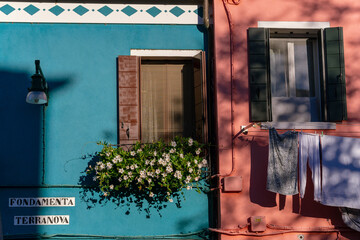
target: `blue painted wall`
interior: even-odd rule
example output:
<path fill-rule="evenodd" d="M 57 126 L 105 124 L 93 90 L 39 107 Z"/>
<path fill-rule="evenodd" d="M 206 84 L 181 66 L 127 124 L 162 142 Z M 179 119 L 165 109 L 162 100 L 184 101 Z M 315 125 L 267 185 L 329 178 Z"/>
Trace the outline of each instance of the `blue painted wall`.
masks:
<path fill-rule="evenodd" d="M 186 201 L 182 201 L 182 208 L 177 208 L 173 203 L 161 211 L 162 218 L 154 209 L 149 219 L 143 211 L 138 212 L 131 204 L 130 214 L 126 215 L 127 207 L 118 207 L 111 203 L 94 205 L 88 210 L 88 203 L 81 199 L 83 190 L 79 188 L 16 188 L 3 186 L 29 186 L 40 185 L 44 179 L 46 185 L 78 185 L 89 160 L 82 157 L 100 150 L 96 144 L 99 140 L 116 143 L 117 139 L 117 80 L 116 59 L 118 55 L 130 55 L 130 49 L 204 49 L 204 35 L 199 27 L 194 25 L 113 25 L 91 24 L 39 24 L 1 23 L 0 28 L 0 114 L 1 118 L 0 157 L 0 203 L 4 234 L 47 233 L 118 235 L 157 235 L 183 233 L 198 231 L 208 226 L 208 211 L 207 196 L 193 191 L 186 192 Z M 30 77 L 35 71 L 34 59 L 39 59 L 50 88 L 50 100 L 45 112 L 45 125 L 43 125 L 42 107 L 25 103 L 25 99 L 30 82 Z M 52 208 L 8 208 L 8 197 L 76 197 L 76 207 Z M 13 216 L 23 215 L 70 215 L 70 226 L 13 226 Z M 42 138 L 43 128 L 45 128 L 45 176 L 42 169 Z"/>

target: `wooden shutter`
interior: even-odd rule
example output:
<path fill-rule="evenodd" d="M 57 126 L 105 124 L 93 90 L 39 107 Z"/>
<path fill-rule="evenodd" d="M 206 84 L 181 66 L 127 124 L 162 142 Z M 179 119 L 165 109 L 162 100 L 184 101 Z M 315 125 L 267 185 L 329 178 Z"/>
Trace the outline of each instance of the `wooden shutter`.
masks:
<path fill-rule="evenodd" d="M 271 111 L 270 90 L 269 61 L 268 53 L 269 33 L 268 29 L 262 28 L 248 28 L 248 70 L 250 93 L 250 121 L 254 122 L 267 121 L 271 121 Z"/>
<path fill-rule="evenodd" d="M 324 45 L 325 63 L 326 93 L 327 115 L 327 121 L 341 121 L 347 119 L 346 94 L 345 79 L 344 52 L 343 37 L 343 29 L 340 27 L 336 27 L 334 28 L 326 28 L 324 31 Z"/>
<path fill-rule="evenodd" d="M 118 136 L 120 144 L 128 144 L 133 143 L 140 140 L 140 114 L 139 91 L 139 81 L 140 57 L 134 56 L 118 56 L 118 96 L 119 132 Z"/>

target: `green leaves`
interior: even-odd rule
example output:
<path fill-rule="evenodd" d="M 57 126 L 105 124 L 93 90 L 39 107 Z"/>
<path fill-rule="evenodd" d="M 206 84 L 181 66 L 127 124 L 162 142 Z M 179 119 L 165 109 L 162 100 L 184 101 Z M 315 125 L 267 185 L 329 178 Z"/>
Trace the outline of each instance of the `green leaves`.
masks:
<path fill-rule="evenodd" d="M 90 167 L 88 173 L 94 175 L 94 181 L 107 196 L 116 191 L 120 191 L 125 188 L 140 191 L 151 199 L 164 200 L 172 200 L 172 194 L 180 191 L 184 188 L 191 189 L 194 187 L 199 190 L 198 183 L 207 167 L 207 161 L 205 158 L 205 146 L 196 141 L 191 138 L 175 137 L 174 140 L 167 143 L 161 140 L 150 144 L 135 143 L 131 148 L 127 149 L 119 147 L 114 147 L 107 143 L 98 142 L 98 144 L 103 146 L 102 150 L 97 154 L 99 160 L 93 168 Z"/>

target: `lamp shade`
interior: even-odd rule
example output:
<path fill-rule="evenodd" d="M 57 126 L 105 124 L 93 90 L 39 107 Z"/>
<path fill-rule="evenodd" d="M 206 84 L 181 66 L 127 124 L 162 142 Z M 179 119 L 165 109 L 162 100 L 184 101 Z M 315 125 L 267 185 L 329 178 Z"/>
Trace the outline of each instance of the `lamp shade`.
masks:
<path fill-rule="evenodd" d="M 26 101 L 27 103 L 34 104 L 46 104 L 48 100 L 47 99 L 46 93 L 42 91 L 31 91 L 27 94 Z"/>
<path fill-rule="evenodd" d="M 32 104 L 46 104 L 47 106 L 48 100 L 48 89 L 47 84 L 41 69 L 40 66 L 40 60 L 35 60 L 36 72 L 35 74 L 31 76 L 32 80 L 31 83 L 31 87 L 29 88 L 29 92 L 26 97 L 26 102 Z"/>

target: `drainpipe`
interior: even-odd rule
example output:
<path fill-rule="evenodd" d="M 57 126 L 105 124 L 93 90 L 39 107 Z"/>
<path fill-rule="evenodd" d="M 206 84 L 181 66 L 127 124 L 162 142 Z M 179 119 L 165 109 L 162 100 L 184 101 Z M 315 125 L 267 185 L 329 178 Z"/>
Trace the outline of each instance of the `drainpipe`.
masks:
<path fill-rule="evenodd" d="M 203 3 L 203 20 L 204 26 L 207 28 L 205 29 L 209 29 L 210 24 L 209 21 L 209 0 L 204 0 Z"/>

